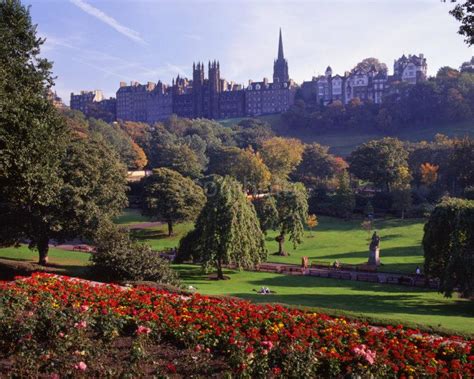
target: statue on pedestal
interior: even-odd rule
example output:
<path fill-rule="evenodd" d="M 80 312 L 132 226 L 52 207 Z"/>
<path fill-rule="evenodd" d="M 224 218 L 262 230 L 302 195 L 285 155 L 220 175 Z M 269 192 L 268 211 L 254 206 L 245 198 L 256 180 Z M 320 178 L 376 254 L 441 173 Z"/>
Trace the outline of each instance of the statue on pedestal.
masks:
<path fill-rule="evenodd" d="M 372 236 L 371 242 L 369 248 L 369 257 L 368 264 L 371 265 L 376 265 L 376 266 L 380 265 L 380 259 L 379 255 L 380 251 L 379 247 L 380 245 L 380 238 L 375 231 Z"/>

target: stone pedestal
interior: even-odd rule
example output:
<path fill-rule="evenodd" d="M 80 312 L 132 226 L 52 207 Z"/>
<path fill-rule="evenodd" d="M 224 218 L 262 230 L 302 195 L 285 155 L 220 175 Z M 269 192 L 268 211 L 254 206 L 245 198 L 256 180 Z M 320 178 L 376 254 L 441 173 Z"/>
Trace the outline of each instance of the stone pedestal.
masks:
<path fill-rule="evenodd" d="M 380 248 L 370 249 L 369 254 L 368 265 L 372 265 L 379 266 L 380 264 L 380 256 L 379 258 Z"/>

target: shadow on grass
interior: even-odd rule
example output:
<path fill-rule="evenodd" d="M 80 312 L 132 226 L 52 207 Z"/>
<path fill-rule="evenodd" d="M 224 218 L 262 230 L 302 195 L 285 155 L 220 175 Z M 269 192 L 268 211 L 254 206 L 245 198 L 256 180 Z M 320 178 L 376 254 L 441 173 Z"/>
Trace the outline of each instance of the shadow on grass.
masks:
<path fill-rule="evenodd" d="M 138 240 L 160 239 L 170 238 L 167 233 L 163 230 L 159 229 L 158 230 L 154 229 L 140 229 L 136 230 L 132 230 L 130 233 L 132 237 Z"/>
<path fill-rule="evenodd" d="M 384 257 L 405 257 L 422 256 L 420 246 L 414 245 L 412 246 L 383 248 L 382 244 L 380 250 L 380 255 L 381 259 Z M 345 253 L 340 253 L 321 255 L 309 257 L 310 259 L 319 260 L 327 259 L 329 260 L 334 259 L 338 259 L 342 260 L 345 258 L 362 258 L 367 259 L 369 252 L 368 247 L 366 251 L 357 251 Z"/>
<path fill-rule="evenodd" d="M 447 303 L 435 300 L 424 299 L 420 299 L 416 296 L 404 295 L 389 295 L 379 294 L 375 295 L 363 294 L 359 295 L 350 293 L 346 294 L 308 294 L 288 295 L 276 294 L 266 298 L 261 295 L 253 293 L 235 293 L 231 295 L 257 302 L 277 302 L 292 305 L 337 309 L 354 312 L 370 313 L 382 316 L 391 317 L 393 313 L 400 313 L 424 316 L 448 316 L 472 318 L 474 315 L 474 305 L 472 302 L 458 301 Z"/>

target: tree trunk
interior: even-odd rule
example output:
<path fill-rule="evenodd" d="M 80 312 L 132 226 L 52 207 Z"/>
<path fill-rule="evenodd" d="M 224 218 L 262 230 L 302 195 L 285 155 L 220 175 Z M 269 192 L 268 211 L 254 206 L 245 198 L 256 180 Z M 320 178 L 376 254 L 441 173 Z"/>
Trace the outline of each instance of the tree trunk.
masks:
<path fill-rule="evenodd" d="M 277 241 L 279 245 L 279 247 L 278 254 L 281 256 L 287 256 L 288 254 L 284 251 L 284 247 L 285 237 L 284 233 L 282 233 L 277 237 Z"/>
<path fill-rule="evenodd" d="M 404 220 L 405 212 L 405 211 L 403 208 L 401 214 L 401 219 Z"/>
<path fill-rule="evenodd" d="M 217 262 L 217 279 L 220 280 L 224 280 L 224 277 L 222 267 L 222 263 L 220 259 L 218 259 Z"/>
<path fill-rule="evenodd" d="M 173 235 L 173 221 L 169 220 L 167 221 L 168 227 L 168 235 L 169 237 Z"/>
<path fill-rule="evenodd" d="M 38 242 L 37 246 L 39 254 L 39 259 L 38 264 L 41 265 L 46 266 L 48 263 L 49 240 L 50 239 L 46 238 L 44 239 L 39 242 Z"/>

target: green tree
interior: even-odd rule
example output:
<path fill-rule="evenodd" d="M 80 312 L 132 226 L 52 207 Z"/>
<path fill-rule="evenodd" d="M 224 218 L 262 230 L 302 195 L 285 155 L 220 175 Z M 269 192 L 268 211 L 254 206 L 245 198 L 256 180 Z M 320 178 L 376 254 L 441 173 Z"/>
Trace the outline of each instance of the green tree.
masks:
<path fill-rule="evenodd" d="M 99 230 L 95 239 L 96 251 L 90 258 L 92 265 L 92 270 L 94 277 L 109 281 L 152 281 L 175 286 L 179 286 L 180 282 L 176 271 L 171 268 L 168 262 L 161 259 L 158 253 L 152 250 L 150 246 L 131 239 L 128 231 L 120 228 L 110 223 L 105 223 Z"/>
<path fill-rule="evenodd" d="M 334 204 L 337 214 L 347 219 L 351 219 L 353 211 L 355 207 L 355 196 L 351 187 L 349 175 L 346 171 L 342 171 L 344 172 L 339 173 L 337 178 L 338 182 L 336 192 L 333 198 Z"/>
<path fill-rule="evenodd" d="M 269 229 L 276 229 L 278 222 L 278 216 L 277 204 L 275 198 L 270 195 L 259 197 L 254 199 L 253 202 L 260 225 L 261 229 L 265 235 Z"/>
<path fill-rule="evenodd" d="M 159 158 L 154 167 L 161 167 L 170 169 L 179 172 L 181 175 L 192 178 L 197 178 L 201 177 L 204 168 L 197 155 L 187 144 L 170 144 L 158 148 L 159 150 Z"/>
<path fill-rule="evenodd" d="M 168 236 L 173 235 L 173 226 L 175 222 L 191 221 L 195 220 L 202 208 L 206 200 L 203 190 L 189 178 L 184 177 L 178 172 L 165 168 L 154 169 L 152 175 L 145 179 L 144 190 L 143 213 L 148 216 L 163 220 L 168 224 Z"/>
<path fill-rule="evenodd" d="M 126 171 L 113 150 L 102 141 L 93 137 L 89 139 L 77 138 L 70 142 L 58 169 L 60 181 L 60 187 L 54 199 L 49 202 L 47 207 L 33 214 L 34 209 L 6 208 L 2 213 L 2 224 L 8 225 L 2 232 L 2 237 L 11 236 L 2 239 L 10 244 L 17 243 L 23 238 L 30 240 L 29 248 L 37 248 L 39 253 L 39 263 L 45 265 L 48 261 L 48 253 L 50 241 L 60 242 L 77 237 L 93 239 L 100 226 L 104 223 L 119 215 L 127 203 L 126 190 Z"/>
<path fill-rule="evenodd" d="M 356 148 L 351 154 L 349 158 L 350 172 L 362 180 L 368 180 L 372 182 L 376 185 L 385 190 L 390 191 L 392 186 L 399 176 L 399 168 L 407 166 L 408 153 L 402 142 L 397 139 L 387 137 L 380 140 L 372 140 Z"/>
<path fill-rule="evenodd" d="M 444 198 L 442 202 L 436 206 L 424 228 L 423 246 L 425 261 L 425 273 L 432 278 L 440 279 L 440 286 L 439 291 L 450 297 L 456 287 L 463 296 L 468 297 L 474 295 L 474 201 L 454 198 Z"/>
<path fill-rule="evenodd" d="M 337 169 L 334 156 L 328 153 L 329 148 L 315 143 L 305 146 L 301 161 L 292 177 L 308 186 L 312 185 L 312 186 L 325 181 L 335 175 Z"/>
<path fill-rule="evenodd" d="M 254 151 L 251 147 L 244 149 L 240 149 L 236 147 L 220 147 L 212 150 L 210 154 L 210 162 L 208 168 L 208 174 L 227 175 L 231 176 L 238 180 L 244 187 L 245 191 L 257 192 L 265 189 L 269 186 L 271 175 L 269 170 L 261 158 L 259 153 Z"/>
<path fill-rule="evenodd" d="M 275 195 L 278 213 L 278 220 L 277 227 L 279 230 L 279 236 L 275 238 L 279 245 L 278 255 L 285 256 L 289 254 L 284 249 L 284 243 L 287 235 L 289 235 L 289 240 L 293 242 L 294 250 L 298 244 L 302 243 L 302 239 L 304 235 L 304 226 L 305 226 L 308 214 L 308 198 L 306 189 L 302 183 L 296 183 L 292 184 L 288 184 L 286 188 L 280 191 Z"/>
<path fill-rule="evenodd" d="M 450 14 L 454 16 L 461 24 L 458 33 L 466 37 L 465 42 L 471 47 L 474 43 L 474 5 L 472 0 L 466 0 L 456 5 L 454 9 L 450 11 Z"/>
<path fill-rule="evenodd" d="M 404 219 L 405 213 L 412 205 L 411 189 L 410 182 L 412 177 L 408 167 L 400 166 L 398 176 L 393 185 L 392 198 L 393 196 L 392 207 L 393 209 L 401 213 L 401 218 Z"/>
<path fill-rule="evenodd" d="M 50 209 L 57 203 L 62 185 L 60 166 L 66 150 L 66 142 L 69 135 L 67 127 L 46 95 L 53 84 L 50 62 L 40 57 L 40 49 L 45 40 L 36 37 L 36 27 L 32 25 L 29 11 L 18 1 L 0 1 L 0 209 L 0 245 L 16 244 L 25 239 L 30 240 L 30 247 L 40 249 L 40 263 L 45 264 L 47 260 L 47 243 L 42 230 L 49 230 Z"/>
<path fill-rule="evenodd" d="M 234 178 L 215 176 L 208 177 L 208 199 L 195 224 L 195 230 L 183 238 L 180 243 L 179 254 L 193 257 L 194 261 L 200 262 L 204 268 L 216 268 L 218 279 L 224 279 L 223 270 L 223 264 L 234 264 L 239 268 L 249 269 L 266 260 L 267 252 L 265 246 L 265 241 L 254 208 L 244 193 L 241 185 Z"/>

